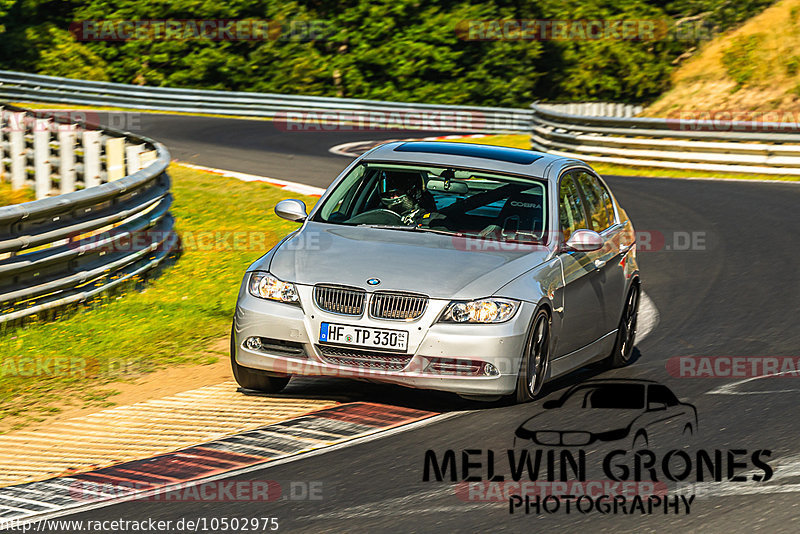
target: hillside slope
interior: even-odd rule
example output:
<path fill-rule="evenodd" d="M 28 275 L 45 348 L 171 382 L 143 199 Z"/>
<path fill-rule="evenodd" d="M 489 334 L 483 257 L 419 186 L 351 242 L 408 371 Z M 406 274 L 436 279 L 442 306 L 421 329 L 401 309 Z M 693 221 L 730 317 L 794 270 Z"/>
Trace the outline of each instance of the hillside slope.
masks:
<path fill-rule="evenodd" d="M 780 120 L 791 120 L 789 117 L 800 111 L 800 0 L 782 0 L 750 19 L 737 29 L 722 35 L 706 44 L 700 51 L 672 74 L 672 87 L 642 114 L 649 116 L 674 116 L 680 112 L 690 110 L 713 111 L 781 111 Z"/>

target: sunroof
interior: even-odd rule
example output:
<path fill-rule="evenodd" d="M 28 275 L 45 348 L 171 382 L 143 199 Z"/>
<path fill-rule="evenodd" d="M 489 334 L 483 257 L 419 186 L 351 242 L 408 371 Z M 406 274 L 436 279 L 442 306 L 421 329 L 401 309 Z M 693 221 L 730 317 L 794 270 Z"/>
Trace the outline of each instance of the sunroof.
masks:
<path fill-rule="evenodd" d="M 445 142 L 409 142 L 397 146 L 393 151 L 430 153 L 482 158 L 524 165 L 531 164 L 543 156 L 526 150 L 483 145 Z"/>

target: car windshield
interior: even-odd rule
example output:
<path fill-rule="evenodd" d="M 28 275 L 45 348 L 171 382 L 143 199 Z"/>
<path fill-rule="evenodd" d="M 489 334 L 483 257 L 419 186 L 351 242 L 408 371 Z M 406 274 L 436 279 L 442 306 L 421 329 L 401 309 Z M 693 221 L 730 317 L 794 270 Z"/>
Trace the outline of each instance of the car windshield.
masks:
<path fill-rule="evenodd" d="M 397 229 L 439 232 L 501 240 L 541 243 L 545 235 L 547 218 L 545 184 L 536 180 L 467 169 L 381 163 L 362 163 L 352 169 L 331 193 L 314 217 L 316 221 L 347 225 L 361 225 Z"/>
<path fill-rule="evenodd" d="M 574 408 L 595 409 L 644 409 L 645 387 L 641 384 L 604 384 L 602 385 L 583 386 L 575 389 L 564 402 L 563 406 Z"/>

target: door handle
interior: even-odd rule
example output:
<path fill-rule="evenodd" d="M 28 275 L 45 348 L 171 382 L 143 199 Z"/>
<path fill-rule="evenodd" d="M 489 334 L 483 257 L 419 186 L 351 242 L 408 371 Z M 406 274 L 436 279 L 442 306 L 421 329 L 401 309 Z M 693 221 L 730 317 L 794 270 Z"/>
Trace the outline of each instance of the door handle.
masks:
<path fill-rule="evenodd" d="M 601 269 L 607 262 L 607 260 L 603 260 L 597 259 L 593 261 L 595 262 L 594 263 L 595 269 Z"/>

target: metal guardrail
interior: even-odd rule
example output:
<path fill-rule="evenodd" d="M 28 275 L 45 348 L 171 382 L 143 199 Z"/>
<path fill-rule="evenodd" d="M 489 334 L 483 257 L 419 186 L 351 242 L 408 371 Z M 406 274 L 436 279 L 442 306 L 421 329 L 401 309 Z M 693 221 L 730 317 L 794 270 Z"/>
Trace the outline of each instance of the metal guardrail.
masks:
<path fill-rule="evenodd" d="M 550 109 L 545 105 L 533 104 L 531 141 L 534 149 L 587 161 L 612 163 L 621 165 L 718 172 L 751 173 L 779 175 L 800 175 L 800 124 L 737 121 L 693 120 L 657 118 L 602 117 L 570 114 Z"/>
<path fill-rule="evenodd" d="M 643 106 L 634 104 L 617 103 L 607 102 L 593 102 L 568 102 L 560 103 L 556 102 L 538 103 L 537 106 L 543 109 L 572 115 L 576 115 L 598 117 L 634 117 L 643 111 Z"/>
<path fill-rule="evenodd" d="M 219 114 L 249 117 L 277 117 L 287 121 L 309 121 L 316 118 L 327 123 L 367 123 L 373 127 L 384 126 L 388 128 L 484 133 L 529 132 L 532 111 L 527 109 L 442 105 L 263 93 L 198 90 L 143 86 L 71 79 L 7 71 L 0 71 L 0 99 L 11 101 L 30 101 L 80 105 L 110 106 L 161 111 Z"/>
<path fill-rule="evenodd" d="M 34 181 L 37 188 L 45 188 L 45 175 L 49 184 L 58 183 L 61 191 L 83 186 L 83 189 L 20 204 L 0 207 L 0 324 L 61 306 L 87 300 L 159 265 L 179 246 L 169 209 L 172 201 L 169 178 L 166 171 L 171 157 L 164 146 L 148 138 L 109 129 L 97 130 L 7 105 L 2 112 L 4 134 L 9 134 L 11 177 L 19 179 L 20 168 L 27 172 L 27 155 L 18 153 L 32 138 L 34 157 Z M 58 147 L 60 175 L 47 174 L 50 127 L 58 126 L 59 140 L 67 142 L 67 147 Z M 73 140 L 80 135 L 86 143 L 87 133 L 90 144 L 106 138 L 106 154 L 101 157 L 99 147 L 76 149 Z M 130 151 L 127 162 L 109 152 L 109 141 L 113 151 L 123 152 L 123 147 L 139 147 Z M 64 154 L 76 155 L 83 161 L 78 172 L 69 163 L 71 157 Z M 143 162 L 140 156 L 145 152 L 153 154 Z M 120 170 L 109 165 L 123 162 Z"/>

